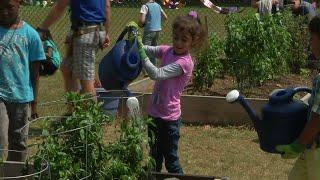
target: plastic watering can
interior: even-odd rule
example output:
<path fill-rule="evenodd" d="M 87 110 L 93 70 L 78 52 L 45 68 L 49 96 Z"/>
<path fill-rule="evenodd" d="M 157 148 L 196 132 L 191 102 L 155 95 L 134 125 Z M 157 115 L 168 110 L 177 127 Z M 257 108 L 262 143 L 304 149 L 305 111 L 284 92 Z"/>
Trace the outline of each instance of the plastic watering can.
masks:
<path fill-rule="evenodd" d="M 137 78 L 140 73 L 142 69 L 142 64 L 138 52 L 137 29 L 131 28 L 125 28 L 122 32 L 118 38 L 113 48 L 104 56 L 99 65 L 99 78 L 101 82 L 102 87 L 106 90 L 119 90 L 126 89 L 129 84 L 136 78 Z M 124 37 L 127 34 L 133 36 L 132 40 L 125 40 Z"/>
<path fill-rule="evenodd" d="M 253 122 L 254 127 L 258 135 L 260 143 L 260 148 L 265 151 L 271 153 L 280 153 L 275 150 L 275 145 L 285 144 L 289 144 L 296 140 L 300 134 L 304 127 L 307 121 L 309 110 L 309 106 L 299 100 L 294 100 L 293 95 L 299 92 L 305 92 L 310 93 L 313 91 L 309 88 L 303 87 L 294 88 L 282 89 L 276 90 L 271 93 L 269 98 L 269 102 L 262 107 L 262 117 L 257 116 L 257 115 L 244 98 L 237 90 L 233 90 L 228 93 L 226 97 L 226 100 L 231 103 L 235 102 L 239 102 L 243 107 L 246 111 Z"/>

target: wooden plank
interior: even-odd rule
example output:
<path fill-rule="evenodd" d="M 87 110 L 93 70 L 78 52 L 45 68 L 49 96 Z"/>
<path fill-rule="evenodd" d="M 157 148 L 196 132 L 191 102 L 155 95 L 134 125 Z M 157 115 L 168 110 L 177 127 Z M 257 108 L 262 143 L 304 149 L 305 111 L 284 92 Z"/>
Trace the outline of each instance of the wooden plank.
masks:
<path fill-rule="evenodd" d="M 202 96 L 184 95 L 181 97 L 182 119 L 184 123 L 199 124 L 224 125 L 251 125 L 252 123 L 248 115 L 241 105 L 237 103 L 231 103 L 226 102 L 225 97 L 209 96 Z M 264 104 L 269 102 L 265 99 L 246 98 L 258 115 L 261 115 L 261 109 Z M 146 93 L 140 101 L 144 114 L 147 110 L 149 100 L 151 93 Z"/>
<path fill-rule="evenodd" d="M 182 118 L 184 123 L 201 124 L 206 124 L 229 125 L 245 125 L 252 124 L 247 113 L 245 111 L 240 104 L 236 103 L 231 104 L 225 101 L 225 97 L 211 96 L 182 95 L 181 100 Z M 251 98 L 246 98 L 258 115 L 261 115 L 261 107 L 269 101 L 267 99 Z M 143 89 L 147 89 L 153 86 L 153 81 L 149 79 L 144 79 L 144 80 L 129 87 L 130 90 L 144 92 Z M 139 99 L 144 113 L 146 112 L 150 96 L 150 93 L 145 93 L 142 98 Z"/>

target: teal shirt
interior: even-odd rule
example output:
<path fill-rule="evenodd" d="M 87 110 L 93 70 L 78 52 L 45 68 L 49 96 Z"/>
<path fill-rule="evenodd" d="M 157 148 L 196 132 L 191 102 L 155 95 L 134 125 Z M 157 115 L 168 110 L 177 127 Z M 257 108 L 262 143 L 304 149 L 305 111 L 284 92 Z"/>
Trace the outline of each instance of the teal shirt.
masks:
<path fill-rule="evenodd" d="M 41 40 L 37 32 L 30 25 L 25 22 L 24 21 L 22 27 L 15 29 L 7 29 L 0 26 L 0 98 L 6 101 L 10 102 L 23 103 L 32 101 L 34 99 L 33 94 L 33 90 L 30 75 L 30 66 L 31 62 L 39 60 L 45 60 L 45 56 Z"/>
<path fill-rule="evenodd" d="M 59 52 L 55 43 L 53 43 L 55 42 L 51 40 L 47 40 L 43 42 L 43 44 L 45 51 L 49 46 L 52 50 L 51 59 L 54 65 L 58 68 L 59 68 L 61 61 Z"/>

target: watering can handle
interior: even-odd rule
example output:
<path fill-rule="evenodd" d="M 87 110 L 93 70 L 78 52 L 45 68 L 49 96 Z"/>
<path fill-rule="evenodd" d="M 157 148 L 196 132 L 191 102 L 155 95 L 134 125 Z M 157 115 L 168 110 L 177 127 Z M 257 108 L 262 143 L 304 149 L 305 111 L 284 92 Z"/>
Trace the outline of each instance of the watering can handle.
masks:
<path fill-rule="evenodd" d="M 295 87 L 297 88 L 280 89 L 273 91 L 270 96 L 269 99 L 269 103 L 272 104 L 285 103 L 291 101 L 296 93 L 301 92 L 313 93 L 312 92 L 312 90 L 310 88 L 306 87 Z"/>
<path fill-rule="evenodd" d="M 312 93 L 312 89 L 311 89 L 307 87 L 297 87 L 293 89 L 294 93 L 293 91 L 293 95 L 299 92 L 306 92 L 311 94 Z"/>
<path fill-rule="evenodd" d="M 121 33 L 118 38 L 116 42 L 118 42 L 122 40 L 127 33 L 128 32 L 128 28 L 125 28 Z"/>
<path fill-rule="evenodd" d="M 118 42 L 122 40 L 127 33 L 129 33 L 129 28 L 125 28 L 121 33 L 118 38 L 116 42 Z M 133 33 L 137 33 L 136 29 Z"/>

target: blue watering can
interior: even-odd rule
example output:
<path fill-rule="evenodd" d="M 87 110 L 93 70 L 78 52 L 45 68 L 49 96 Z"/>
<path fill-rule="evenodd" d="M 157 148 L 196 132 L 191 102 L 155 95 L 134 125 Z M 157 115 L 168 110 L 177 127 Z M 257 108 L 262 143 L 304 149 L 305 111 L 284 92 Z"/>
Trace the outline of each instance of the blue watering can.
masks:
<path fill-rule="evenodd" d="M 244 108 L 253 122 L 254 127 L 258 135 L 260 143 L 260 148 L 265 151 L 271 153 L 281 153 L 275 150 L 275 146 L 282 144 L 289 144 L 296 140 L 302 131 L 307 121 L 308 114 L 309 110 L 309 106 L 301 101 L 293 98 L 294 94 L 301 92 L 305 92 L 310 93 L 313 91 L 311 89 L 304 87 L 298 87 L 296 88 L 280 89 L 272 92 L 269 98 L 269 102 L 262 107 L 262 117 L 260 118 L 249 105 L 242 95 L 237 90 L 233 90 L 228 93 L 226 97 L 227 101 L 231 103 L 235 102 L 239 102 Z"/>
<path fill-rule="evenodd" d="M 118 111 L 119 101 L 120 101 L 119 97 L 125 96 L 128 97 L 132 96 L 131 92 L 126 88 L 134 79 L 138 77 L 142 69 L 142 64 L 138 53 L 138 49 L 137 34 L 138 30 L 134 28 L 125 28 L 119 36 L 113 48 L 104 56 L 99 65 L 99 77 L 101 84 L 104 89 L 98 89 L 96 92 L 98 96 L 98 101 L 103 102 L 103 111 L 108 115 L 115 118 Z M 125 40 L 124 37 L 127 33 L 131 37 L 130 40 Z M 125 95 L 118 95 L 123 94 Z"/>
<path fill-rule="evenodd" d="M 129 84 L 136 78 L 137 78 L 140 73 L 142 69 L 142 64 L 138 52 L 137 29 L 133 28 L 125 28 L 117 39 L 116 43 L 112 49 L 104 56 L 99 65 L 99 78 L 101 82 L 102 87 L 106 90 L 122 90 L 126 89 Z M 134 37 L 130 40 L 124 40 L 124 36 L 127 34 Z"/>

